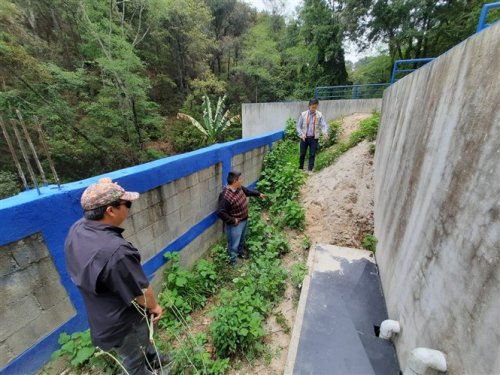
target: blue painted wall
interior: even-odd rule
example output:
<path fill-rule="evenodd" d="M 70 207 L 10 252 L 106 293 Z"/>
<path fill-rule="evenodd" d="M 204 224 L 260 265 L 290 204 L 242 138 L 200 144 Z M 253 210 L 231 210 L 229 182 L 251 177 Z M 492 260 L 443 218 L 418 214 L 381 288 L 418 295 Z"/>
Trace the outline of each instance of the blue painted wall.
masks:
<path fill-rule="evenodd" d="M 71 225 L 82 216 L 80 197 L 85 188 L 104 176 L 110 177 L 128 190 L 143 193 L 221 162 L 223 185 L 227 174 L 231 168 L 231 161 L 233 156 L 267 145 L 271 146 L 273 142 L 283 138 L 283 130 L 253 138 L 249 138 L 211 146 L 191 152 L 162 159 L 83 180 L 62 185 L 60 191 L 56 186 L 42 187 L 40 197 L 34 189 L 0 201 L 0 247 L 19 240 L 38 232 L 41 232 L 65 288 L 77 314 L 57 329 L 41 339 L 37 343 L 0 370 L 0 374 L 32 374 L 42 367 L 50 358 L 51 353 L 59 347 L 57 340 L 61 332 L 71 332 L 84 330 L 88 327 L 85 311 L 80 295 L 66 272 L 64 256 L 64 240 Z M 216 222 L 217 216 L 215 212 L 196 224 L 173 242 L 165 249 L 158 249 L 158 253 L 144 264 L 145 271 L 150 277 L 165 263 L 163 255 L 166 251 L 179 251 Z"/>

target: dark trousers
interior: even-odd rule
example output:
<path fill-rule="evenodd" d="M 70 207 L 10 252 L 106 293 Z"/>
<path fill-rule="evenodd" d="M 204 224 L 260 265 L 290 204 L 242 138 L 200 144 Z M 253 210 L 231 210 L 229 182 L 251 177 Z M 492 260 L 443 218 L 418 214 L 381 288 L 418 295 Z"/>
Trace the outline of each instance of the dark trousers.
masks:
<path fill-rule="evenodd" d="M 304 163 L 308 146 L 309 148 L 309 158 L 308 171 L 312 171 L 314 167 L 315 157 L 318 144 L 318 140 L 313 137 L 307 136 L 304 142 L 302 139 L 300 142 L 300 153 L 299 168 L 302 169 L 304 168 Z"/>
<path fill-rule="evenodd" d="M 133 326 L 130 332 L 126 335 L 122 344 L 114 349 L 119 356 L 123 366 L 127 371 L 129 375 L 148 375 L 153 374 L 147 367 L 147 360 L 151 361 L 156 357 L 156 353 L 149 340 L 149 331 L 146 322 L 144 321 L 139 324 Z"/>

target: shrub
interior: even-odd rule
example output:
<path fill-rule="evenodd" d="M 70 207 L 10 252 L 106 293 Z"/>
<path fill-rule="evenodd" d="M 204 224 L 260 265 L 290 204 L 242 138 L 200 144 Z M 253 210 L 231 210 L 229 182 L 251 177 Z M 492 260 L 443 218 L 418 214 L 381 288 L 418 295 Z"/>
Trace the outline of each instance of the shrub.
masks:
<path fill-rule="evenodd" d="M 261 339 L 266 335 L 262 327 L 264 320 L 261 311 L 265 303 L 260 296 L 256 293 L 254 288 L 246 285 L 243 289 L 235 291 L 226 290 L 221 292 L 220 304 L 212 310 L 214 321 L 211 326 L 210 330 L 217 355 L 223 358 L 242 352 L 251 357 L 257 356 L 262 349 Z"/>
<path fill-rule="evenodd" d="M 299 137 L 297 136 L 296 125 L 296 120 L 292 118 L 290 118 L 286 121 L 286 125 L 284 131 L 284 138 L 285 140 L 298 141 Z"/>
<path fill-rule="evenodd" d="M 323 150 L 328 148 L 334 145 L 337 141 L 342 129 L 342 119 L 337 120 L 331 121 L 329 125 L 328 136 L 320 138 L 319 146 L 319 150 Z"/>
<path fill-rule="evenodd" d="M 264 257 L 260 257 L 253 262 L 250 267 L 247 278 L 249 282 L 256 285 L 256 292 L 266 301 L 273 303 L 277 301 L 279 297 L 283 295 L 285 288 L 285 284 L 287 276 L 287 271 L 280 265 L 280 261 L 277 259 L 271 259 Z"/>

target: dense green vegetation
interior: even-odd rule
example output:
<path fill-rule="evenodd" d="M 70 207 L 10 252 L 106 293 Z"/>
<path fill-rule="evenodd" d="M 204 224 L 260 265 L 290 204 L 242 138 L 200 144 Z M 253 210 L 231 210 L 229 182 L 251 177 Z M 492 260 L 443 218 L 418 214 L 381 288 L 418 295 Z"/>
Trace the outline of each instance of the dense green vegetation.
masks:
<path fill-rule="evenodd" d="M 37 148 L 41 146 L 33 126 L 33 115 L 39 118 L 47 134 L 47 141 L 62 182 L 74 180 L 204 146 L 207 142 L 195 127 L 176 118 L 178 112 L 191 116 L 198 122 L 203 122 L 202 97 L 207 94 L 214 104 L 219 97 L 227 96 L 226 104 L 233 116 L 239 115 L 241 102 L 261 102 L 311 98 L 315 86 L 355 83 L 387 82 L 394 59 L 437 56 L 473 33 L 483 1 L 475 0 L 443 1 L 405 0 L 394 1 L 370 0 L 344 0 L 332 2 L 324 0 L 304 0 L 293 17 L 285 18 L 280 12 L 279 1 L 270 1 L 270 12 L 258 12 L 242 0 L 109 0 L 0 0 L 0 114 L 6 124 L 17 118 L 15 110 L 22 112 Z M 2 136 L 0 142 L 0 164 L 2 197 L 20 190 L 15 168 Z M 346 65 L 343 43 L 348 40 L 366 46 L 381 43 L 381 54 Z M 238 123 L 233 125 L 210 140 L 223 141 L 239 137 L 241 133 Z M 498 10 L 490 14 L 490 22 L 498 17 Z M 44 156 L 41 163 L 48 169 Z"/>

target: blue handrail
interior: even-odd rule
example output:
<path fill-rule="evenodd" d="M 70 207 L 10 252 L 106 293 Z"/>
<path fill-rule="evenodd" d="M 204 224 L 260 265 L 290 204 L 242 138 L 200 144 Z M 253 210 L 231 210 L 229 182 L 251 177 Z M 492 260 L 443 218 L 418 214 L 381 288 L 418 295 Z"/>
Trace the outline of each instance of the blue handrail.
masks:
<path fill-rule="evenodd" d="M 487 24 L 486 22 L 488 11 L 491 9 L 500 7 L 500 2 L 494 2 L 496 3 L 491 3 L 483 5 L 479 21 L 477 26 L 476 33 L 490 26 L 492 24 Z"/>
<path fill-rule="evenodd" d="M 418 58 L 418 59 L 396 60 L 393 66 L 392 74 L 391 77 L 390 84 L 392 84 L 396 81 L 396 77 L 397 73 L 409 73 L 414 71 L 417 69 L 398 69 L 398 66 L 404 64 L 413 64 L 424 63 L 421 65 L 424 65 L 429 62 L 435 59 L 433 58 Z"/>
<path fill-rule="evenodd" d="M 381 84 L 361 84 L 351 85 L 327 86 L 315 87 L 314 96 L 317 99 L 350 99 L 373 98 L 378 98 L 382 97 L 382 94 L 385 87 L 389 86 L 388 82 Z"/>

